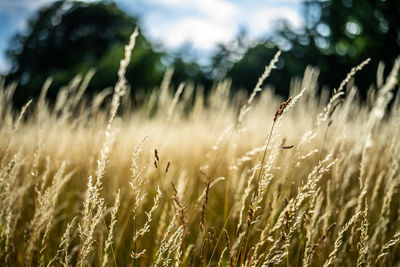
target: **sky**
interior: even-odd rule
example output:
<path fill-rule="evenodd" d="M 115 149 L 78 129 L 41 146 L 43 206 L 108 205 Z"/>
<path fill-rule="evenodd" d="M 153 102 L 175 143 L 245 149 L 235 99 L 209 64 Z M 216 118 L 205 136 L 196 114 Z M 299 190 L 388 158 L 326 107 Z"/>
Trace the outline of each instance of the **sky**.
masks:
<path fill-rule="evenodd" d="M 264 36 L 272 31 L 275 22 L 279 19 L 283 18 L 288 20 L 292 27 L 298 28 L 304 23 L 300 14 L 301 0 L 166 0 L 115 0 L 119 7 L 129 14 L 139 17 L 141 24 L 141 32 L 152 41 L 160 44 L 168 51 L 176 51 L 181 47 L 189 45 L 195 54 L 207 57 L 215 48 L 218 43 L 226 43 L 234 39 L 240 29 L 246 29 L 249 38 L 254 39 Z M 28 20 L 34 15 L 37 10 L 54 1 L 48 0 L 0 0 L 0 73 L 8 73 L 10 65 L 6 57 L 5 52 L 14 33 L 26 31 Z"/>

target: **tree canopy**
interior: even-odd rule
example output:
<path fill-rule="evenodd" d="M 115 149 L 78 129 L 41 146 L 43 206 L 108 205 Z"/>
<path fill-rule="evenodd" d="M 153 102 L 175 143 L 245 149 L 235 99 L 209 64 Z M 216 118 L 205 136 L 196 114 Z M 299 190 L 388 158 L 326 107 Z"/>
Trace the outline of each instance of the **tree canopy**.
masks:
<path fill-rule="evenodd" d="M 117 69 L 124 52 L 124 47 L 138 22 L 118 8 L 115 3 L 107 2 L 86 3 L 75 1 L 58 1 L 41 9 L 29 23 L 29 30 L 25 33 L 20 33 L 15 36 L 8 54 L 12 64 L 12 70 L 8 80 L 18 80 L 20 84 L 20 91 L 24 93 L 17 95 L 16 102 L 26 101 L 26 97 L 37 96 L 45 79 L 49 77 L 53 78 L 54 88 L 67 84 L 75 75 L 86 73 L 89 69 L 94 68 L 96 72 L 88 91 L 102 89 L 115 83 Z M 132 58 L 132 63 L 127 71 L 127 79 L 134 88 L 150 88 L 156 85 L 161 79 L 164 67 L 161 63 L 162 53 L 155 50 L 147 39 L 141 35 L 136 40 L 135 52 Z"/>
<path fill-rule="evenodd" d="M 360 87 L 361 93 L 365 95 L 368 86 L 375 81 L 377 64 L 382 60 L 389 68 L 400 53 L 400 24 L 398 18 L 400 11 L 400 1 L 373 0 L 369 1 L 357 0 L 311 0 L 303 2 L 303 12 L 305 24 L 301 30 L 294 30 L 284 21 L 278 22 L 276 32 L 248 49 L 240 60 L 232 62 L 232 66 L 226 73 L 233 78 L 233 86 L 252 89 L 268 60 L 272 57 L 279 46 L 284 52 L 279 63 L 281 69 L 273 74 L 269 79 L 276 87 L 278 93 L 287 96 L 291 77 L 301 75 L 307 65 L 318 66 L 321 70 L 320 83 L 334 89 L 346 75 L 349 70 L 367 58 L 371 58 L 371 63 L 361 72 L 357 76 L 357 83 Z M 227 54 L 226 48 L 220 52 L 219 56 Z"/>

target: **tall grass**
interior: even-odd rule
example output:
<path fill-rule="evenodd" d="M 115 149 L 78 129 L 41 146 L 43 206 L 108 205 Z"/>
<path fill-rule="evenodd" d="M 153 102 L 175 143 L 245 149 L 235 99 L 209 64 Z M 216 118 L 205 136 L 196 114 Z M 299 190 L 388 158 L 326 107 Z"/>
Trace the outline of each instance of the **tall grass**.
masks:
<path fill-rule="evenodd" d="M 137 34 L 136 30 L 127 46 L 118 74 L 118 81 L 112 93 L 106 89 L 91 99 L 84 98 L 84 92 L 94 73 L 90 72 L 84 77 L 77 77 L 67 86 L 61 89 L 54 105 L 49 105 L 45 97 L 52 80 L 46 81 L 39 99 L 30 101 L 19 111 L 12 106 L 12 97 L 17 85 L 0 83 L 0 221 L 1 265 L 12 266 L 112 266 L 261 266 L 276 265 L 297 266 L 366 265 L 387 266 L 399 264 L 400 169 L 400 96 L 393 97 L 398 83 L 400 59 L 396 59 L 389 77 L 383 77 L 383 64 L 379 65 L 376 84 L 372 79 L 367 101 L 362 101 L 353 82 L 358 71 L 367 66 L 368 60 L 351 70 L 330 97 L 328 91 L 317 87 L 318 69 L 310 67 L 306 69 L 303 78 L 293 78 L 290 99 L 284 101 L 273 94 L 273 89 L 263 84 L 274 71 L 280 52 L 272 59 L 249 97 L 242 92 L 230 93 L 230 81 L 216 83 L 211 93 L 204 96 L 202 88 L 189 83 L 178 85 L 176 92 L 170 82 L 173 70 L 169 68 L 160 87 L 144 98 L 144 105 L 131 109 L 131 93 L 124 77 Z"/>

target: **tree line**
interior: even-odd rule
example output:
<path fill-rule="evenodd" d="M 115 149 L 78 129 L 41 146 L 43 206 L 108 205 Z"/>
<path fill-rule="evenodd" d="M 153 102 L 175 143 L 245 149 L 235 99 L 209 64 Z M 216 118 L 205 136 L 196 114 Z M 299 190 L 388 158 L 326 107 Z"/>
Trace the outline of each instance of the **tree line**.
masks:
<path fill-rule="evenodd" d="M 283 55 L 277 65 L 280 70 L 274 73 L 269 80 L 279 95 L 287 96 L 292 78 L 302 75 L 307 65 L 317 66 L 321 71 L 319 81 L 321 86 L 337 87 L 340 82 L 351 68 L 367 58 L 371 58 L 371 64 L 358 76 L 357 81 L 361 94 L 365 96 L 367 86 L 375 81 L 376 69 L 379 61 L 383 61 L 389 70 L 394 60 L 400 53 L 400 24 L 397 17 L 400 12 L 400 1 L 378 0 L 308 0 L 302 2 L 302 12 L 304 19 L 304 26 L 300 29 L 293 30 L 285 20 L 276 23 L 274 33 L 251 43 L 246 42 L 246 31 L 241 31 L 231 43 L 219 44 L 208 66 L 199 65 L 195 60 L 189 61 L 179 54 L 171 55 L 142 35 L 138 38 L 130 66 L 127 70 L 127 79 L 135 92 L 148 92 L 159 84 L 167 67 L 172 66 L 175 70 L 171 81 L 176 85 L 181 82 L 190 81 L 203 86 L 207 92 L 215 81 L 230 77 L 233 88 L 251 90 L 268 62 L 279 49 L 283 50 Z M 37 97 L 45 80 L 49 77 L 53 78 L 52 88 L 49 92 L 49 98 L 55 98 L 58 88 L 67 84 L 77 74 L 83 75 L 93 68 L 96 72 L 88 88 L 88 95 L 115 84 L 119 62 L 123 56 L 124 46 L 135 25 L 140 26 L 140 20 L 127 14 L 111 1 L 104 1 L 88 3 L 76 1 L 57 1 L 42 8 L 30 19 L 28 30 L 15 35 L 10 44 L 7 54 L 12 66 L 11 71 L 6 77 L 6 82 L 19 81 L 19 87 L 14 99 L 17 106 L 25 103 L 27 99 Z"/>

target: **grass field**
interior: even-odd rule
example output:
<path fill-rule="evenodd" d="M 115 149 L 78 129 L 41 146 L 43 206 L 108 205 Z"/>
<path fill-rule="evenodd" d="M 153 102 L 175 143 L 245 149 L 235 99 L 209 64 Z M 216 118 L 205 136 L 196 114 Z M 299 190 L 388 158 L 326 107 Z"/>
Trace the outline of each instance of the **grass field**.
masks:
<path fill-rule="evenodd" d="M 384 77 L 384 66 L 379 64 L 366 101 L 360 99 L 353 79 L 369 60 L 352 69 L 331 95 L 326 88 L 317 94 L 318 68 L 306 68 L 303 79 L 293 79 L 290 99 L 282 100 L 263 84 L 273 72 L 280 52 L 267 66 L 252 94 L 248 96 L 242 92 L 231 93 L 229 80 L 216 83 L 210 94 L 205 95 L 201 88 L 188 83 L 174 88 L 170 85 L 172 70 L 168 70 L 161 85 L 143 99 L 144 105 L 132 106 L 129 86 L 125 83 L 124 73 L 134 46 L 136 31 L 126 49 L 125 58 L 121 62 L 117 83 L 113 89 L 106 89 L 90 100 L 82 96 L 93 73 L 75 79 L 60 91 L 53 106 L 45 98 L 50 80 L 43 87 L 41 96 L 16 111 L 11 100 L 16 85 L 0 86 L 0 265 L 5 266 L 229 266 L 392 266 L 400 264 L 400 188 L 400 97 L 393 94 L 397 87 L 400 59 L 396 60 L 389 75 Z"/>

